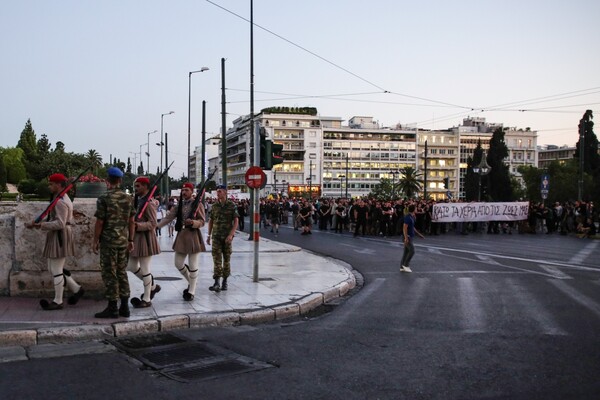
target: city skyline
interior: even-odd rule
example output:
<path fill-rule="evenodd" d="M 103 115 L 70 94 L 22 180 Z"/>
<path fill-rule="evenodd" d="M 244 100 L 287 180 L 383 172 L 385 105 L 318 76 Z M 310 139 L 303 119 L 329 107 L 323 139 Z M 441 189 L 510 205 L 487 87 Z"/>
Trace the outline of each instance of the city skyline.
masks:
<path fill-rule="evenodd" d="M 595 110 L 600 102 L 600 83 L 595 69 L 600 57 L 593 44 L 600 32 L 594 17 L 600 14 L 600 5 L 591 1 L 577 1 L 567 4 L 536 1 L 517 2 L 433 1 L 422 5 L 378 0 L 367 6 L 357 1 L 309 1 L 298 4 L 256 0 L 254 4 L 254 28 L 255 112 L 270 106 L 316 107 L 322 116 L 337 116 L 346 120 L 357 115 L 371 116 L 383 126 L 414 125 L 424 129 L 444 129 L 459 125 L 465 117 L 484 117 L 490 123 L 539 131 L 538 144 L 574 145 L 577 140 L 577 123 L 587 108 Z M 192 149 L 200 144 L 201 100 L 207 100 L 207 136 L 218 134 L 221 128 L 221 58 L 226 58 L 227 128 L 235 118 L 249 113 L 249 22 L 249 1 L 111 2 L 98 3 L 24 1 L 7 5 L 0 19 L 3 39 L 0 49 L 6 61 L 0 68 L 4 76 L 0 112 L 3 124 L 0 146 L 15 146 L 29 117 L 38 137 L 45 133 L 53 144 L 62 140 L 69 151 L 82 153 L 95 148 L 108 163 L 110 154 L 124 161 L 148 142 L 148 132 L 159 131 L 150 136 L 150 171 L 159 166 L 161 113 L 176 112 L 164 117 L 164 131 L 169 133 L 169 158 L 177 160 L 171 175 L 177 177 L 186 172 L 188 73 L 207 66 L 210 70 L 192 77 Z"/>

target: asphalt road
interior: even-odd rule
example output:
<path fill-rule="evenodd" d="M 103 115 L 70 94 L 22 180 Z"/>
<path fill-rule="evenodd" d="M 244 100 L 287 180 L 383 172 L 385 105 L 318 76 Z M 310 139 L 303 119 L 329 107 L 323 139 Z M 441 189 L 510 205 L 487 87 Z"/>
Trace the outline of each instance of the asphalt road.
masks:
<path fill-rule="evenodd" d="M 162 376 L 120 352 L 0 364 L 0 392 L 3 399 L 47 399 L 83 396 L 87 399 L 126 398 L 311 399 L 600 399 L 600 242 L 553 235 L 441 235 L 417 241 L 412 274 L 399 273 L 402 245 L 397 238 L 354 238 L 350 235 L 316 231 L 313 235 L 303 236 L 283 226 L 277 239 L 348 262 L 364 276 L 364 287 L 317 316 L 264 325 L 179 331 L 179 335 L 223 348 L 274 366 L 263 370 L 209 380 L 182 383 Z M 262 230 L 265 237 L 274 238 L 267 230 Z"/>

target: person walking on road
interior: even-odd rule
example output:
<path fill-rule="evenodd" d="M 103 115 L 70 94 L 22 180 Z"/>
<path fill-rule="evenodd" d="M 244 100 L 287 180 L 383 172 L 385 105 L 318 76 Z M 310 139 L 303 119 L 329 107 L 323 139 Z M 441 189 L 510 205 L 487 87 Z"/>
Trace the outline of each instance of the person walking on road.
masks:
<path fill-rule="evenodd" d="M 183 299 L 190 302 L 194 299 L 199 271 L 199 263 L 200 253 L 206 251 L 200 230 L 204 226 L 206 217 L 204 207 L 200 201 L 197 210 L 192 210 L 194 185 L 188 182 L 182 185 L 180 199 L 177 203 L 157 226 L 162 227 L 176 220 L 175 229 L 178 232 L 172 247 L 175 253 L 174 263 L 176 267 L 188 282 L 188 287 L 183 290 Z M 184 264 L 187 256 L 189 264 Z"/>
<path fill-rule="evenodd" d="M 96 255 L 100 248 L 100 262 L 102 278 L 106 289 L 106 297 L 108 301 L 108 305 L 104 311 L 95 314 L 95 318 L 108 318 L 129 317 L 130 313 L 128 305 L 130 294 L 130 288 L 127 273 L 128 253 L 134 250 L 135 223 L 134 221 L 135 213 L 130 196 L 121 189 L 123 171 L 116 167 L 112 167 L 107 170 L 108 191 L 97 199 L 96 219 L 92 249 Z M 117 303 L 120 297 L 121 304 L 117 310 Z"/>
<path fill-rule="evenodd" d="M 212 254 L 214 266 L 213 273 L 214 284 L 208 290 L 218 292 L 228 290 L 228 285 L 227 280 L 230 275 L 230 262 L 232 251 L 232 240 L 237 229 L 239 216 L 237 212 L 237 208 L 233 202 L 227 199 L 227 187 L 220 184 L 217 188 L 217 201 L 213 205 L 209 222 L 207 244 L 211 245 L 212 239 Z M 222 282 L 219 281 L 222 277 Z"/>
<path fill-rule="evenodd" d="M 411 260 L 414 255 L 415 251 L 413 243 L 414 237 L 415 234 L 424 239 L 424 237 L 415 227 L 416 213 L 414 204 L 410 204 L 408 207 L 408 214 L 404 218 L 403 232 L 404 238 L 404 251 L 401 263 L 400 272 L 413 272 L 409 266 Z"/>
<path fill-rule="evenodd" d="M 144 287 L 144 291 L 140 298 L 134 297 L 131 298 L 131 304 L 136 308 L 145 308 L 151 306 L 151 301 L 156 293 L 158 293 L 161 289 L 160 285 L 156 285 L 151 271 L 151 260 L 153 255 L 160 254 L 160 247 L 158 243 L 156 231 L 160 231 L 157 227 L 157 201 L 148 197 L 150 193 L 150 182 L 148 177 L 140 176 L 134 182 L 134 187 L 135 195 L 134 202 L 137 218 L 135 222 L 134 250 L 130 252 L 127 270 L 131 272 L 143 282 Z M 143 215 L 141 212 L 145 205 Z"/>
<path fill-rule="evenodd" d="M 30 229 L 34 228 L 47 231 L 46 241 L 42 255 L 47 258 L 48 268 L 53 277 L 55 296 L 53 301 L 49 302 L 45 299 L 40 300 L 41 307 L 46 311 L 63 309 L 63 301 L 64 287 L 67 286 L 74 294 L 68 298 L 68 304 L 75 305 L 84 294 L 84 289 L 73 279 L 70 272 L 64 268 L 66 257 L 74 255 L 74 243 L 71 228 L 73 221 L 73 205 L 68 195 L 64 194 L 50 213 L 46 221 L 29 223 L 24 225 Z M 67 178 L 62 174 L 53 174 L 48 179 L 48 185 L 53 198 L 62 192 L 67 185 Z"/>

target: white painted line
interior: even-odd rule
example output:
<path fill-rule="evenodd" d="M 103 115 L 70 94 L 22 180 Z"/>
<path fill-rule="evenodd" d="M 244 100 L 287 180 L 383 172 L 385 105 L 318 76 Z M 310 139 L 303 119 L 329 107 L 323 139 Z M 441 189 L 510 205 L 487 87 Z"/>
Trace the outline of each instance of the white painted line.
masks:
<path fill-rule="evenodd" d="M 528 274 L 531 272 L 519 271 L 498 271 L 476 270 L 455 270 L 451 271 L 412 271 L 421 274 Z M 368 273 L 373 273 L 372 271 Z"/>
<path fill-rule="evenodd" d="M 356 313 L 357 309 L 367 301 L 372 294 L 379 290 L 387 278 L 377 278 L 372 283 L 368 284 L 361 290 L 347 301 L 342 308 L 334 313 L 326 319 L 325 326 L 330 329 L 338 327 L 351 317 L 352 314 Z"/>
<path fill-rule="evenodd" d="M 442 254 L 442 253 L 439 249 L 428 247 L 427 250 L 429 253 L 434 254 Z"/>
<path fill-rule="evenodd" d="M 402 319 L 408 321 L 410 317 L 416 314 L 418 308 L 424 297 L 424 294 L 428 285 L 430 281 L 429 278 L 419 278 L 415 280 L 405 296 L 403 296 L 402 305 L 398 311 L 402 314 Z"/>
<path fill-rule="evenodd" d="M 477 333 L 484 332 L 486 327 L 484 312 L 481 306 L 481 302 L 478 294 L 473 282 L 473 278 L 467 278 L 463 277 L 457 279 L 459 286 L 460 305 L 462 316 L 461 324 L 463 324 L 464 332 L 471 333 Z"/>
<path fill-rule="evenodd" d="M 538 301 L 532 294 L 525 290 L 513 280 L 507 278 L 506 282 L 507 286 L 511 287 L 511 297 L 518 302 L 520 307 L 519 309 L 525 312 L 529 318 L 535 320 L 538 324 L 543 334 L 552 335 L 568 335 Z"/>
<path fill-rule="evenodd" d="M 521 257 L 509 256 L 497 254 L 478 252 L 471 250 L 466 250 L 423 245 L 424 244 L 415 244 L 415 247 L 425 247 L 423 248 L 432 247 L 437 249 L 454 252 L 473 254 L 478 254 L 490 256 L 497 258 L 507 259 L 527 262 L 540 263 L 567 268 L 583 270 L 589 271 L 600 272 L 600 268 L 587 267 L 575 265 L 559 262 L 554 262 L 546 260 L 534 259 L 530 259 Z"/>
<path fill-rule="evenodd" d="M 556 276 L 549 274 L 541 272 L 531 270 L 524 268 L 515 267 L 501 264 L 494 264 L 495 266 L 508 269 L 515 270 L 531 274 L 539 275 L 547 277 L 556 278 Z M 484 263 L 489 265 L 486 261 L 456 256 L 446 255 L 446 257 L 452 257 L 452 258 L 465 260 L 471 262 L 477 262 Z"/>
<path fill-rule="evenodd" d="M 476 254 L 476 256 L 479 260 L 483 261 L 488 264 L 493 265 L 503 265 L 498 262 L 490 257 L 491 256 L 480 254 Z"/>
<path fill-rule="evenodd" d="M 549 282 L 565 294 L 574 300 L 588 309 L 599 317 L 600 317 L 600 305 L 593 300 L 586 296 L 580 293 L 575 289 L 564 281 L 560 280 L 549 280 Z"/>
<path fill-rule="evenodd" d="M 574 264 L 576 264 L 583 263 L 586 258 L 593 252 L 598 245 L 599 241 L 593 241 L 587 245 L 571 258 L 570 262 Z"/>
<path fill-rule="evenodd" d="M 558 279 L 573 279 L 572 277 L 559 270 L 559 269 L 553 266 L 549 265 L 539 264 L 539 267 L 543 269 L 545 271 L 553 275 Z"/>

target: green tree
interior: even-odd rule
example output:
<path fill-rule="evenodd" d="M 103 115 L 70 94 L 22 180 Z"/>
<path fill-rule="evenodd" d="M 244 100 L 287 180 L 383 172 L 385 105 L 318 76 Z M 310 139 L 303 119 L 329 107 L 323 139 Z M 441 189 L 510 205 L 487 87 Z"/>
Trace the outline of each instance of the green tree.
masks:
<path fill-rule="evenodd" d="M 5 164 L 7 175 L 7 183 L 18 184 L 22 180 L 27 178 L 27 175 L 24 162 L 24 153 L 22 149 L 17 147 L 12 148 L 6 148 L 0 149 L 0 152 Z"/>
<path fill-rule="evenodd" d="M 3 157 L 0 153 L 0 191 L 6 191 L 7 189 L 6 182 L 7 184 L 7 170 L 4 161 Z"/>
<path fill-rule="evenodd" d="M 92 170 L 95 176 L 96 175 L 97 176 L 100 168 L 102 167 L 102 158 L 98 152 L 96 150 L 91 149 L 89 149 L 85 156 L 88 162 L 88 164 L 92 166 Z"/>
<path fill-rule="evenodd" d="M 42 158 L 46 157 L 50 152 L 51 148 L 51 144 L 48 139 L 46 134 L 42 134 L 40 138 L 37 142 L 37 147 L 38 155 Z"/>
<path fill-rule="evenodd" d="M 508 148 L 504 140 L 504 131 L 500 128 L 494 131 L 490 141 L 490 145 L 486 160 L 491 168 L 487 180 L 489 187 L 487 191 L 488 197 L 493 201 L 513 201 L 512 188 L 509 169 L 509 166 L 503 162 L 509 154 Z"/>
<path fill-rule="evenodd" d="M 36 166 L 39 165 L 39 158 L 38 153 L 37 140 L 35 132 L 32 127 L 30 119 L 28 119 L 23 130 L 22 131 L 18 142 L 17 147 L 23 150 L 24 155 L 23 162 L 25 166 L 27 175 L 30 177 L 35 174 Z"/>
<path fill-rule="evenodd" d="M 409 198 L 413 197 L 422 190 L 422 173 L 418 171 L 412 167 L 408 166 L 400 169 L 401 178 L 399 179 L 398 186 L 398 191 L 403 193 Z"/>
<path fill-rule="evenodd" d="M 130 157 L 128 157 L 127 162 L 126 172 L 130 174 L 132 173 L 132 166 L 131 162 Z"/>
<path fill-rule="evenodd" d="M 576 149 L 573 157 L 579 159 L 581 152 L 582 154 L 581 145 L 581 132 L 583 129 L 583 135 L 584 141 L 583 145 L 584 167 L 584 172 L 591 174 L 597 173 L 600 167 L 600 154 L 598 153 L 599 145 L 598 139 L 593 131 L 594 122 L 592 121 L 593 117 L 592 110 L 587 110 L 584 115 L 579 124 L 580 134 L 580 138 L 576 144 Z"/>
<path fill-rule="evenodd" d="M 369 197 L 372 197 L 378 200 L 387 200 L 392 198 L 394 190 L 393 189 L 396 189 L 394 194 L 397 196 L 399 193 L 399 189 L 397 188 L 398 184 L 395 184 L 396 188 L 393 188 L 392 180 L 385 178 L 381 178 L 379 183 L 373 188 L 369 194 Z"/>
<path fill-rule="evenodd" d="M 144 175 L 144 171 L 143 162 L 140 162 L 140 164 L 137 168 L 137 175 Z"/>

